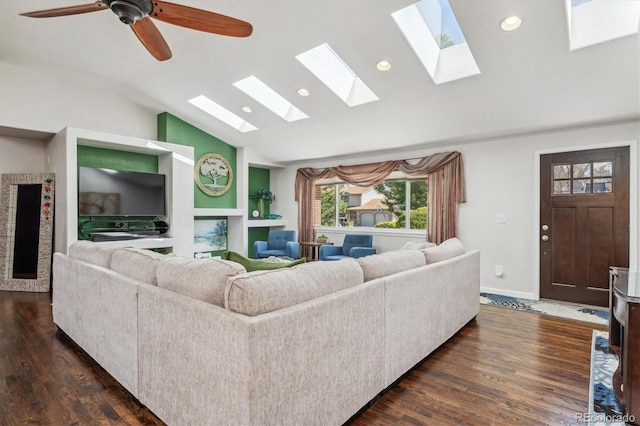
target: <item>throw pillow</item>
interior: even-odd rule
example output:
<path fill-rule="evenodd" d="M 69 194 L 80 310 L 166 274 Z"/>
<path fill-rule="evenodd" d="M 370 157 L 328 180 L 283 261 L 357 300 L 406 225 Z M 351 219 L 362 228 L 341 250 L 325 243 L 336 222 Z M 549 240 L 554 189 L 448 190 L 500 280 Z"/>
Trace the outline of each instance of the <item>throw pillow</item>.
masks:
<path fill-rule="evenodd" d="M 271 270 L 290 267 L 303 263 L 307 260 L 303 258 L 296 260 L 291 259 L 291 260 L 283 262 L 272 262 L 256 259 L 251 259 L 232 251 L 226 251 L 224 257 L 227 260 L 233 261 L 242 265 L 249 272 L 260 270 Z"/>
<path fill-rule="evenodd" d="M 450 238 L 439 245 L 421 250 L 424 253 L 427 264 L 433 263 L 449 259 L 465 253 L 464 247 L 461 241 L 456 238 Z"/>
<path fill-rule="evenodd" d="M 423 242 L 417 241 L 410 241 L 406 243 L 405 243 L 401 250 L 420 250 L 436 246 L 436 244 L 431 242 L 421 241 Z"/>

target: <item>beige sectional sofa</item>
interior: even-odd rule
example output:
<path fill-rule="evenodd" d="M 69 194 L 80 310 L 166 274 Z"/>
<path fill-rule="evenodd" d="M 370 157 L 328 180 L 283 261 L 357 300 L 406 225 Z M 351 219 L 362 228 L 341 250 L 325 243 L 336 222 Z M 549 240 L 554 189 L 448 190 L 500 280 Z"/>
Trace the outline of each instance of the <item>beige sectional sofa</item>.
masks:
<path fill-rule="evenodd" d="M 53 322 L 164 422 L 173 425 L 263 425 L 342 424 L 477 315 L 479 308 L 479 251 L 465 252 L 459 240 L 452 240 L 424 250 L 402 250 L 335 262 L 311 262 L 291 268 L 247 273 L 237 262 L 209 259 L 191 259 L 159 255 L 150 251 L 79 242 L 70 247 L 69 254 L 55 253 L 53 268 Z"/>

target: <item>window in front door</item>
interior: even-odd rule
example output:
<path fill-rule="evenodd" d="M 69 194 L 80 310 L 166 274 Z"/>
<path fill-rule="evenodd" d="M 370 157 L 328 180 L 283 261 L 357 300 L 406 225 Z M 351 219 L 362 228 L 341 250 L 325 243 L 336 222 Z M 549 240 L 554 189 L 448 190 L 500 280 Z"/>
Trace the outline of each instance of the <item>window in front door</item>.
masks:
<path fill-rule="evenodd" d="M 552 195 L 581 194 L 587 194 L 613 192 L 613 161 L 598 161 L 600 162 L 560 164 L 553 164 L 553 190 Z"/>

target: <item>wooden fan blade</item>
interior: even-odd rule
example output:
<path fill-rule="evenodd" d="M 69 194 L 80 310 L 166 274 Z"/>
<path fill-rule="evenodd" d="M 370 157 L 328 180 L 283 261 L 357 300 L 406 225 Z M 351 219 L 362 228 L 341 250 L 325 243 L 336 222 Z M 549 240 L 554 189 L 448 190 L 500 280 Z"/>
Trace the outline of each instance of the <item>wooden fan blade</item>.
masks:
<path fill-rule="evenodd" d="M 139 20 L 130 26 L 138 38 L 145 47 L 154 57 L 160 61 L 169 60 L 172 56 L 171 50 L 163 37 L 153 22 L 149 17 L 142 18 L 144 19 Z"/>
<path fill-rule="evenodd" d="M 251 35 L 253 29 L 251 24 L 247 22 L 227 16 L 187 6 L 156 0 L 155 0 L 153 12 L 149 16 L 156 19 L 172 24 L 205 32 L 237 37 L 246 37 Z"/>
<path fill-rule="evenodd" d="M 24 13 L 20 14 L 22 16 L 38 18 L 43 18 L 64 16 L 87 13 L 108 9 L 108 6 L 102 1 L 96 1 L 96 2 L 88 4 L 65 7 L 45 10 Z"/>

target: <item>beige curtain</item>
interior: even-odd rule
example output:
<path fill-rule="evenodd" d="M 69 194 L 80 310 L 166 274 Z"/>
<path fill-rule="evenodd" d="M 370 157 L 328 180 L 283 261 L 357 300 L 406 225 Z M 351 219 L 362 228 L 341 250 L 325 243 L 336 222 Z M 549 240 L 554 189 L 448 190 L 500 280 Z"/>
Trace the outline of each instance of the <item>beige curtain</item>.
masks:
<path fill-rule="evenodd" d="M 295 199 L 298 203 L 298 219 L 299 241 L 313 241 L 314 236 L 313 211 L 316 180 L 336 177 L 344 182 L 359 186 L 372 186 L 382 182 L 394 171 L 400 171 L 413 176 L 428 176 L 428 216 L 428 223 L 427 240 L 437 243 L 457 235 L 457 204 L 465 201 L 462 159 L 460 152 L 448 152 L 436 154 L 422 158 L 417 163 L 412 164 L 407 160 L 397 160 L 359 165 L 324 168 L 298 168 L 295 183 Z"/>

